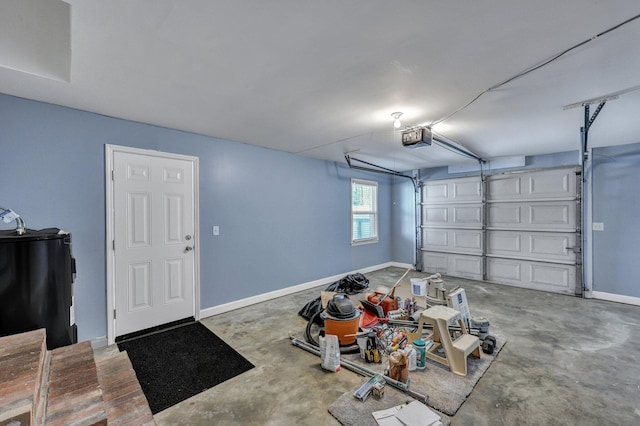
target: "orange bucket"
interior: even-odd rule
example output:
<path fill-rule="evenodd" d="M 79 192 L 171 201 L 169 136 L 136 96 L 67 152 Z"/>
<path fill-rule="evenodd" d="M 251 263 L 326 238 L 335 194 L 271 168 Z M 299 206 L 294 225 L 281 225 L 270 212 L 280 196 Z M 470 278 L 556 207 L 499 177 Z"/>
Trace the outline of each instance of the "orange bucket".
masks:
<path fill-rule="evenodd" d="M 341 346 L 347 346 L 355 343 L 356 339 L 355 335 L 358 331 L 359 321 L 359 315 L 356 315 L 354 318 L 346 320 L 333 319 L 328 317 L 324 320 L 325 335 L 336 335 Z"/>

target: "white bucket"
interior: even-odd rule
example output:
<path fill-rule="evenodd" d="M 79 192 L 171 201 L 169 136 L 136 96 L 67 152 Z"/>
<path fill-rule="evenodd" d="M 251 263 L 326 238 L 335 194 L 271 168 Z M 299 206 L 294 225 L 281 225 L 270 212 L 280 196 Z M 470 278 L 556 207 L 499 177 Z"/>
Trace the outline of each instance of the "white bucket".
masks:
<path fill-rule="evenodd" d="M 424 296 L 426 293 L 427 279 L 425 278 L 411 278 L 410 280 L 411 288 L 411 292 L 413 296 Z"/>

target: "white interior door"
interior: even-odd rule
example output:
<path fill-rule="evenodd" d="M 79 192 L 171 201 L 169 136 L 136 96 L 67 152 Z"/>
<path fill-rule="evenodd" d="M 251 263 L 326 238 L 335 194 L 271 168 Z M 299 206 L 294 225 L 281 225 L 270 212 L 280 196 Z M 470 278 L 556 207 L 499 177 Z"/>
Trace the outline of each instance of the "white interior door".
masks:
<path fill-rule="evenodd" d="M 114 337 L 119 336 L 195 315 L 195 204 L 195 165 L 193 160 L 127 152 L 114 151 L 112 180 L 113 188 L 113 245 L 114 309 L 113 313 Z"/>

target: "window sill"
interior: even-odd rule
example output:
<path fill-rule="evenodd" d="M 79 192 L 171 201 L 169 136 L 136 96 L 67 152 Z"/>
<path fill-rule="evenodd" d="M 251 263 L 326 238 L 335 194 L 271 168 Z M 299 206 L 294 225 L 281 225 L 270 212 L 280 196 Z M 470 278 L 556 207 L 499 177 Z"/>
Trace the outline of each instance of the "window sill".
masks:
<path fill-rule="evenodd" d="M 353 241 L 351 243 L 352 246 L 358 246 L 362 245 L 378 243 L 379 239 L 377 238 L 373 238 L 369 239 L 364 239 Z"/>

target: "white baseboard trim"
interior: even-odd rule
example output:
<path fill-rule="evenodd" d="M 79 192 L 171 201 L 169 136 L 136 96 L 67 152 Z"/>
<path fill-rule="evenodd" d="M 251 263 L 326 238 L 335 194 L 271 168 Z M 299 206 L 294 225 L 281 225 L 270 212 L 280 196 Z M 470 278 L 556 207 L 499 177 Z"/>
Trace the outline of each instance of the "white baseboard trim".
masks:
<path fill-rule="evenodd" d="M 228 312 L 230 311 L 291 294 L 332 283 L 342 278 L 346 275 L 356 273 L 366 273 L 375 271 L 389 267 L 395 267 L 408 268 L 413 267 L 413 265 L 395 262 L 388 262 L 386 263 L 377 265 L 320 279 L 277 290 L 257 295 L 231 302 L 200 310 L 200 319 Z"/>
<path fill-rule="evenodd" d="M 640 306 L 640 298 L 636 297 L 615 294 L 595 291 L 591 292 L 593 298 L 603 300 L 633 305 Z"/>

